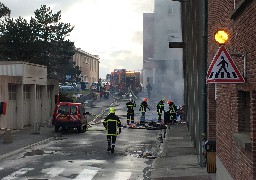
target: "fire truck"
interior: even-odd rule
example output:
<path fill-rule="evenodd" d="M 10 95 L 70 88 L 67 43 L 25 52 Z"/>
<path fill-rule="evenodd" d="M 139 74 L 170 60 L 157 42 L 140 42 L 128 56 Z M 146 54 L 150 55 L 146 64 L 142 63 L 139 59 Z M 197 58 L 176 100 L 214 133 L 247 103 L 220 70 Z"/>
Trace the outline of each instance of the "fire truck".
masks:
<path fill-rule="evenodd" d="M 124 95 L 132 91 L 132 94 L 133 92 L 136 96 L 140 91 L 141 93 L 142 88 L 140 82 L 140 72 L 132 71 L 128 71 L 125 69 L 115 69 L 113 70 L 115 71 L 111 72 L 110 79 L 110 83 L 112 87 L 112 91 L 119 93 L 120 95 Z"/>

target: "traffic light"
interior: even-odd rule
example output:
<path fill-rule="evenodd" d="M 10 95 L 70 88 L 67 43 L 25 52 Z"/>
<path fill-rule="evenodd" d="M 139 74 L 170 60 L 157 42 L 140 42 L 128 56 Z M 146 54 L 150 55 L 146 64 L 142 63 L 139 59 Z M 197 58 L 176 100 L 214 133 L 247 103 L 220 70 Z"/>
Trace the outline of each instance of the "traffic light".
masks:
<path fill-rule="evenodd" d="M 228 39 L 229 38 L 227 33 L 223 30 L 218 30 L 215 34 L 215 41 L 219 43 L 220 44 L 225 44 Z"/>

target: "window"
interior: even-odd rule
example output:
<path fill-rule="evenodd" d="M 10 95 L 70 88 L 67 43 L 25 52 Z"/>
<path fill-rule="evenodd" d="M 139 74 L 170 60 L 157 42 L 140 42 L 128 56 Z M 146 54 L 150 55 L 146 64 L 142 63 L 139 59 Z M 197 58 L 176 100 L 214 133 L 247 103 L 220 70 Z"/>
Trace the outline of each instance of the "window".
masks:
<path fill-rule="evenodd" d="M 250 132 L 250 92 L 243 91 L 239 91 L 238 94 L 238 112 L 239 116 L 238 121 L 238 132 L 242 132 L 240 131 L 246 132 Z"/>
<path fill-rule="evenodd" d="M 77 107 L 75 106 L 71 106 L 71 115 L 76 115 L 77 113 Z"/>
<path fill-rule="evenodd" d="M 58 114 L 59 113 L 64 115 L 68 115 L 69 113 L 69 106 L 59 106 Z"/>
<path fill-rule="evenodd" d="M 250 114 L 251 116 L 250 109 L 250 104 L 251 106 L 250 97 L 250 92 L 240 90 L 237 94 L 237 105 L 238 121 L 237 132 L 233 133 L 232 138 L 237 145 L 248 151 L 251 151 L 252 149 L 252 144 L 250 136 L 250 130 L 251 132 L 250 125 Z"/>
<path fill-rule="evenodd" d="M 30 89 L 31 89 L 29 85 L 24 85 L 23 88 L 24 96 L 24 100 L 29 100 L 30 98 L 30 93 L 31 95 Z"/>
<path fill-rule="evenodd" d="M 36 86 L 36 99 L 41 99 L 42 94 L 41 87 L 42 86 Z"/>
<path fill-rule="evenodd" d="M 53 86 L 47 86 L 47 95 L 49 99 L 53 96 L 52 90 L 53 92 Z"/>
<path fill-rule="evenodd" d="M 250 0 L 234 0 L 234 9 L 231 11 L 230 16 L 231 19 L 235 19 L 244 11 L 246 7 L 250 5 L 250 3 L 254 2 Z"/>
<path fill-rule="evenodd" d="M 177 11 L 178 12 L 177 8 L 173 7 L 169 7 L 168 10 L 168 15 L 177 15 Z"/>
<path fill-rule="evenodd" d="M 9 84 L 8 87 L 9 100 L 16 100 L 16 85 L 12 84 Z"/>

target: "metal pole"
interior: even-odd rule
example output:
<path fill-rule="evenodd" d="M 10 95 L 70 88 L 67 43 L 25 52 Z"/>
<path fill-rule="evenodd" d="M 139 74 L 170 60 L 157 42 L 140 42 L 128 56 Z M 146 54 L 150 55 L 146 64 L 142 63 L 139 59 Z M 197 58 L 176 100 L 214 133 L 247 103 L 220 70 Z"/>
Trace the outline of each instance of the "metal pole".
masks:
<path fill-rule="evenodd" d="M 201 61 L 202 59 L 201 86 L 202 90 L 201 93 L 202 97 L 200 104 L 201 108 L 200 131 L 201 138 L 200 143 L 200 148 L 201 148 L 199 152 L 200 152 L 200 166 L 203 167 L 205 166 L 205 156 L 203 155 L 204 149 L 204 144 L 206 140 L 207 128 L 207 115 L 206 117 L 207 112 L 207 108 L 206 97 L 207 97 L 206 90 L 206 84 L 205 79 L 206 75 L 207 59 L 207 34 L 208 14 L 208 5 L 207 0 L 202 0 L 202 30 L 203 36 L 201 40 L 202 48 L 201 57 L 202 55 Z"/>

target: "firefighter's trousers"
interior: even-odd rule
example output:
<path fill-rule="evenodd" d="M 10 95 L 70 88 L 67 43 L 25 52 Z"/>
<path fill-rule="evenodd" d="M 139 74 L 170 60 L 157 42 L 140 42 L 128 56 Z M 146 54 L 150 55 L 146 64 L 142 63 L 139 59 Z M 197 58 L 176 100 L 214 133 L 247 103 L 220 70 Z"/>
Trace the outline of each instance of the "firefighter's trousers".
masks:
<path fill-rule="evenodd" d="M 127 124 L 132 123 L 134 123 L 134 113 L 131 113 L 127 112 Z"/>
<path fill-rule="evenodd" d="M 114 146 L 115 148 L 116 137 L 118 136 L 108 135 L 107 136 L 108 147 L 112 148 L 111 147 Z M 113 146 L 111 146 L 111 145 L 112 145 Z"/>

